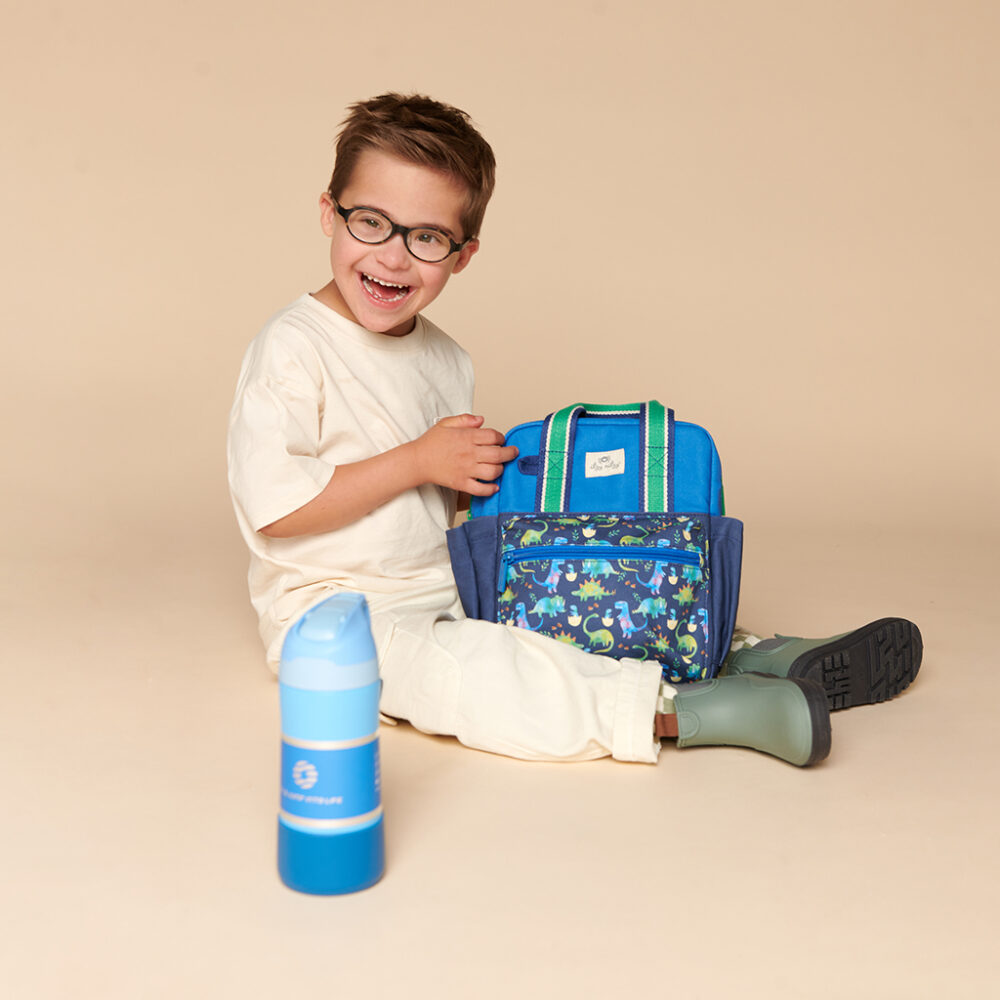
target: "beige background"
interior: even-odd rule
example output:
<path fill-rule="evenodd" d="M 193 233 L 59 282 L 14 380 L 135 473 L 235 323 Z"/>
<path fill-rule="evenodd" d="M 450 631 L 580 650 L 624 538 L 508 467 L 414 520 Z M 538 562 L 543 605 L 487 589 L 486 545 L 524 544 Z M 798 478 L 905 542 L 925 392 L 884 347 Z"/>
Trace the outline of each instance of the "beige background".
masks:
<path fill-rule="evenodd" d="M 5 997 L 359 996 L 472 997 L 880 997 L 983 996 L 996 977 L 996 653 L 997 459 L 1000 6 L 991 2 L 649 2 L 288 4 L 66 2 L 9 5 L 4 20 L 3 291 L 3 641 L 0 983 Z M 712 430 L 723 457 L 730 511 L 748 524 L 741 619 L 755 626 L 824 635 L 887 613 L 917 619 L 928 647 L 920 679 L 893 703 L 835 715 L 833 755 L 805 772 L 746 750 L 665 751 L 659 766 L 531 765 L 472 752 L 402 727 L 382 733 L 390 869 L 377 889 L 346 899 L 309 899 L 284 890 L 274 872 L 278 693 L 264 666 L 244 588 L 245 558 L 229 507 L 223 458 L 226 417 L 243 348 L 273 310 L 329 279 L 316 209 L 344 105 L 387 89 L 424 91 L 468 109 L 496 149 L 501 171 L 480 254 L 429 313 L 469 349 L 479 369 L 478 408 L 501 429 L 568 402 L 659 398 Z"/>

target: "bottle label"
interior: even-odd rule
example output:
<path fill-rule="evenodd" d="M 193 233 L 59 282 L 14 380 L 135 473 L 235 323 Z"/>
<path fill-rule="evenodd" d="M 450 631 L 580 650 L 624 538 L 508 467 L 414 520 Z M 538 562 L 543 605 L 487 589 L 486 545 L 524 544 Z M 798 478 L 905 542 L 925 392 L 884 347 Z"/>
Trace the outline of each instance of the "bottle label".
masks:
<path fill-rule="evenodd" d="M 291 816 L 325 826 L 349 825 L 379 809 L 381 802 L 378 739 L 373 737 L 361 745 L 330 748 L 331 744 L 282 740 L 282 759 L 281 810 Z"/>

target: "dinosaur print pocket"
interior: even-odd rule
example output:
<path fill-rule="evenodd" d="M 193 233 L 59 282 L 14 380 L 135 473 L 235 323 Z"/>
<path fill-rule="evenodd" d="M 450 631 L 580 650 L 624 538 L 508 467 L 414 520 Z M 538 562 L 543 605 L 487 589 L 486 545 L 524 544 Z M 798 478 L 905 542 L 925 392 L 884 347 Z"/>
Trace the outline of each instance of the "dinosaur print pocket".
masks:
<path fill-rule="evenodd" d="M 709 675 L 710 586 L 708 535 L 704 518 L 696 514 L 575 515 L 534 513 L 500 517 L 500 554 L 497 584 L 497 622 L 541 633 L 590 652 L 617 657 L 653 658 L 662 664 L 664 677 L 675 682 L 701 679 Z"/>

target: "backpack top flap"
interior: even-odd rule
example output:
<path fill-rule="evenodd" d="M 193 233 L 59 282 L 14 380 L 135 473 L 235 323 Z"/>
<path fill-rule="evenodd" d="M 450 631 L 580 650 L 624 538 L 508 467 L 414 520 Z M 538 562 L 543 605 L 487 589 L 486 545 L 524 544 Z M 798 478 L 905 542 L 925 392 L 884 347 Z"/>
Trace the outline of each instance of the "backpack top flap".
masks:
<path fill-rule="evenodd" d="M 470 517 L 557 508 L 577 512 L 635 512 L 647 510 L 724 514 L 724 505 L 720 459 L 710 434 L 699 425 L 673 420 L 673 413 L 654 401 L 616 406 L 574 404 L 542 420 L 517 425 L 506 435 L 506 442 L 519 448 L 519 457 L 506 466 L 499 481 L 500 491 L 490 498 L 472 498 Z"/>

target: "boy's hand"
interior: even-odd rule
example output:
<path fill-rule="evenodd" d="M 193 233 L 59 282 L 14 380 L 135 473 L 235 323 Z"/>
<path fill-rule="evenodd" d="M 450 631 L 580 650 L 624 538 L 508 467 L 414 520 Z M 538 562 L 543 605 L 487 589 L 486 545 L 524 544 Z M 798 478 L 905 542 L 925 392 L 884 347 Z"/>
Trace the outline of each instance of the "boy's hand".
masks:
<path fill-rule="evenodd" d="M 491 496 L 500 488 L 493 482 L 501 473 L 503 464 L 517 457 L 517 447 L 504 447 L 504 437 L 498 431 L 482 427 L 484 417 L 464 414 L 443 419 L 418 439 L 366 459 L 338 466 L 321 493 L 300 508 L 260 529 L 261 534 L 273 538 L 288 538 L 334 530 L 349 524 L 406 491 L 426 483 L 433 483 L 478 496 Z"/>
<path fill-rule="evenodd" d="M 504 446 L 504 436 L 496 430 L 483 427 L 484 417 L 470 414 L 463 414 L 443 418 L 415 442 L 424 480 L 477 496 L 491 496 L 500 488 L 492 481 L 499 477 L 505 464 L 517 457 L 518 449 L 513 446 Z"/>

